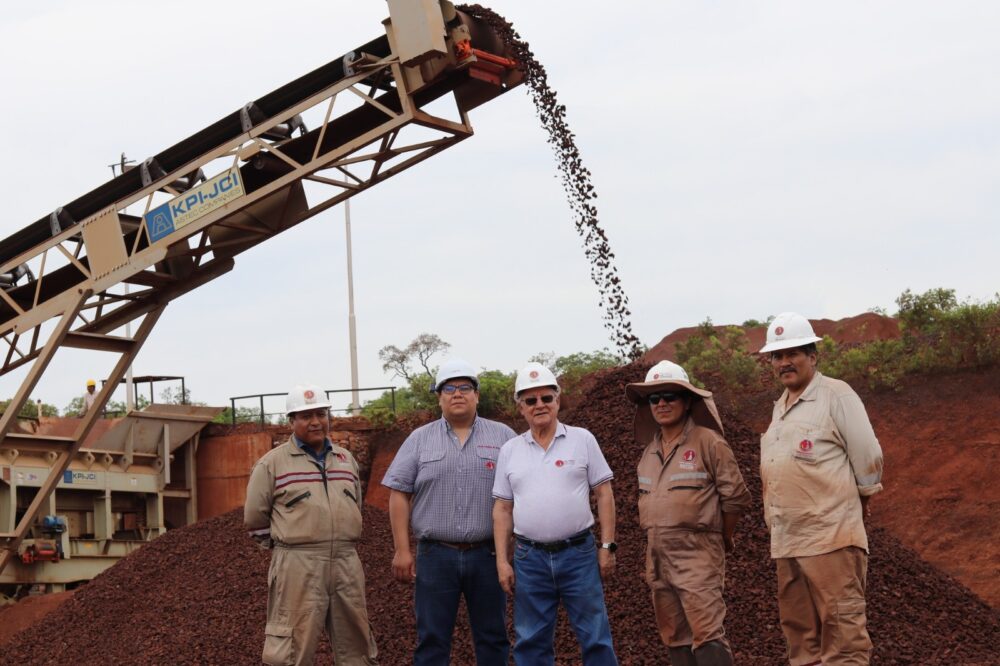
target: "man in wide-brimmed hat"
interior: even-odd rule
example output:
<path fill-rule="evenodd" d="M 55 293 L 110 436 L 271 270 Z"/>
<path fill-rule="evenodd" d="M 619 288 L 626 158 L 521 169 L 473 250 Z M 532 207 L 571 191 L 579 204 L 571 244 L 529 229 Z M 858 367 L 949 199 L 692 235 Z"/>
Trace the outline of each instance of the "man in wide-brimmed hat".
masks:
<path fill-rule="evenodd" d="M 693 386 L 682 366 L 663 360 L 648 371 L 645 382 L 627 384 L 626 396 L 637 404 L 634 433 L 638 442 L 646 446 L 638 463 L 639 519 L 648 536 L 646 575 L 651 592 L 658 629 L 674 666 L 728 666 L 734 662 L 723 627 L 726 608 L 723 600 L 725 553 L 734 547 L 734 532 L 740 516 L 750 505 L 750 496 L 732 451 L 723 437 L 723 428 L 711 392 Z"/>

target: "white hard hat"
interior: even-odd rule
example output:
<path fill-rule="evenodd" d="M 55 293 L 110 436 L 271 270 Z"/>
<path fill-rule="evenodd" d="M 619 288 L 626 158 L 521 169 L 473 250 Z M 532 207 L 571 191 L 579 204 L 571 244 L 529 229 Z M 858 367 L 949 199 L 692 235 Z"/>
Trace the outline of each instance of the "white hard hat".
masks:
<path fill-rule="evenodd" d="M 555 376 L 550 370 L 540 363 L 535 362 L 531 362 L 519 371 L 516 376 L 514 392 L 516 397 L 525 390 L 537 387 L 551 386 L 558 390 L 559 386 Z"/>
<path fill-rule="evenodd" d="M 438 370 L 432 390 L 436 392 L 440 390 L 441 386 L 449 380 L 457 378 L 469 378 L 477 390 L 479 386 L 477 370 L 469 363 L 462 359 L 458 358 L 452 358 L 442 364 Z"/>
<path fill-rule="evenodd" d="M 823 338 L 817 337 L 809 321 L 802 315 L 792 312 L 778 314 L 769 325 L 766 336 L 766 344 L 760 349 L 758 353 L 766 353 L 779 350 L 799 347 L 821 341 Z"/>
<path fill-rule="evenodd" d="M 679 365 L 668 360 L 663 360 L 654 365 L 647 373 L 645 380 L 646 383 L 658 381 L 678 380 L 689 383 L 689 377 L 684 368 Z"/>
<path fill-rule="evenodd" d="M 626 385 L 626 396 L 635 403 L 642 403 L 648 395 L 670 387 L 676 387 L 690 392 L 702 398 L 712 398 L 712 393 L 708 390 L 697 388 L 691 383 L 688 375 L 684 368 L 677 364 L 667 360 L 663 360 L 654 365 L 647 373 L 644 383 L 630 383 Z"/>
<path fill-rule="evenodd" d="M 297 412 L 315 409 L 325 408 L 329 409 L 332 406 L 326 394 L 319 386 L 307 384 L 308 385 L 297 385 L 287 394 L 286 401 L 286 414 L 289 415 Z"/>

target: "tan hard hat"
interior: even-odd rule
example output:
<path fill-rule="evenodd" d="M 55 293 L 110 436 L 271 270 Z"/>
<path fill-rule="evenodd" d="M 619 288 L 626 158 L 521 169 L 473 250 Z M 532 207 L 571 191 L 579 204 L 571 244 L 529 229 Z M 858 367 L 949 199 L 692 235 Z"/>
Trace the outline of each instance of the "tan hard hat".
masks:
<path fill-rule="evenodd" d="M 96 381 L 93 379 L 88 379 L 86 382 L 86 386 L 88 387 L 95 386 L 96 388 Z"/>

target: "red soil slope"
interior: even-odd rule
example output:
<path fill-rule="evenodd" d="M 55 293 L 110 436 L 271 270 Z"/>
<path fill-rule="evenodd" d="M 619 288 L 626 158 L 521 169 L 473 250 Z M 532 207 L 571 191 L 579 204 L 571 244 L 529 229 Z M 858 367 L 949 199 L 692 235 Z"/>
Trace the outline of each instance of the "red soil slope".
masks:
<path fill-rule="evenodd" d="M 901 336 L 897 319 L 873 313 L 866 313 L 839 320 L 820 319 L 810 320 L 817 336 L 829 335 L 836 343 L 845 344 L 864 342 L 882 339 L 893 339 Z M 678 329 L 666 336 L 658 343 L 649 349 L 641 359 L 642 363 L 651 365 L 661 360 L 676 360 L 676 344 L 684 341 L 698 332 L 699 327 L 686 327 Z M 763 346 L 766 334 L 766 326 L 745 329 L 748 342 L 747 349 L 754 352 Z M 721 331 L 725 326 L 715 326 L 716 331 Z"/>

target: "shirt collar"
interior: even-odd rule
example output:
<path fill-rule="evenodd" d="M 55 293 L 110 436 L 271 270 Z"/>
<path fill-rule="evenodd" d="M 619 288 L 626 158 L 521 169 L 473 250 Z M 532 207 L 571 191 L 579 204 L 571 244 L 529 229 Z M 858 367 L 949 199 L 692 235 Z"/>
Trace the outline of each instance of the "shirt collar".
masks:
<path fill-rule="evenodd" d="M 442 416 L 441 421 L 443 422 L 446 432 L 453 432 L 454 430 L 450 423 Z M 478 413 L 474 418 L 473 422 L 471 426 L 470 431 L 474 431 L 479 420 Z"/>
<path fill-rule="evenodd" d="M 332 451 L 332 443 L 329 438 L 325 438 L 323 450 L 318 454 L 315 453 L 313 449 L 300 440 L 293 434 L 292 439 L 296 446 L 304 453 L 308 454 L 317 461 L 321 461 L 325 459 L 326 454 Z"/>
<path fill-rule="evenodd" d="M 785 389 L 775 404 L 779 405 L 782 411 L 782 415 L 786 414 L 796 404 L 801 401 L 807 402 L 816 400 L 816 394 L 818 391 L 823 375 L 817 370 L 806 389 L 799 396 L 793 404 L 786 407 L 786 403 L 789 389 Z"/>
<path fill-rule="evenodd" d="M 567 428 L 561 421 L 557 421 L 556 431 L 550 446 L 555 443 L 555 441 L 561 437 L 567 437 Z M 529 429 L 524 433 L 525 440 L 530 444 L 534 444 L 540 447 L 540 445 L 535 440 L 529 427 Z"/>
<path fill-rule="evenodd" d="M 662 458 L 662 431 L 658 429 L 654 434 L 653 440 L 646 451 L 651 454 L 654 453 Z M 672 449 L 676 449 L 688 439 L 689 435 L 695 424 L 689 413 L 688 415 L 680 438 Z"/>

